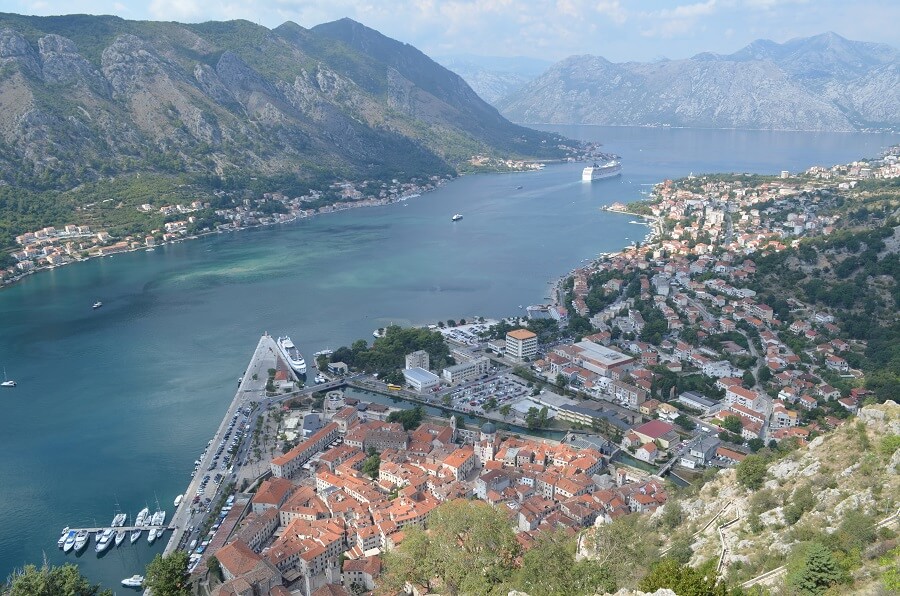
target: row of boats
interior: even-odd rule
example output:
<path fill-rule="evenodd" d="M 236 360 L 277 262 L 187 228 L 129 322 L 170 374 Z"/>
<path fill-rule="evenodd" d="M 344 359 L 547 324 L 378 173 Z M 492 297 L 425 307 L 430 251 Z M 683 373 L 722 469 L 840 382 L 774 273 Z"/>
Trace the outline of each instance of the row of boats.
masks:
<path fill-rule="evenodd" d="M 94 532 L 95 544 L 95 550 L 98 554 L 104 552 L 114 545 L 119 546 L 128 537 L 132 545 L 138 541 L 145 528 L 149 526 L 147 539 L 150 544 L 163 535 L 165 528 L 166 510 L 157 509 L 152 515 L 147 506 L 138 513 L 131 531 L 124 529 L 128 516 L 124 513 L 115 514 L 110 527 Z M 58 541 L 58 547 L 67 553 L 71 551 L 78 553 L 85 549 L 90 541 L 91 533 L 87 529 L 75 530 L 67 527 L 63 529 L 62 533 Z"/>

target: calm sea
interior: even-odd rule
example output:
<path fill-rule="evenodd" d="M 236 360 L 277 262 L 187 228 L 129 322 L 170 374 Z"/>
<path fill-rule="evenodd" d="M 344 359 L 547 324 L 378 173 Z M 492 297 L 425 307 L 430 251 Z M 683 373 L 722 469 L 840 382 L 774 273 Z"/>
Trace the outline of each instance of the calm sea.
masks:
<path fill-rule="evenodd" d="M 290 334 L 308 357 L 324 347 L 336 348 L 389 323 L 422 324 L 440 320 L 518 314 L 518 306 L 543 301 L 551 281 L 598 253 L 616 250 L 644 236 L 647 227 L 629 223 L 630 217 L 599 211 L 602 205 L 635 199 L 661 178 L 716 171 L 775 173 L 872 156 L 899 137 L 883 135 L 785 133 L 637 128 L 555 127 L 566 135 L 603 142 L 606 149 L 623 156 L 623 177 L 584 185 L 580 180 L 581 164 L 556 165 L 537 173 L 469 176 L 404 204 L 344 212 L 277 227 L 211 236 L 195 241 L 86 262 L 41 273 L 0 292 L 0 364 L 20 385 L 2 392 L 0 479 L 0 577 L 27 562 L 77 560 L 90 580 L 115 588 L 121 579 L 138 572 L 163 546 L 123 546 L 98 559 L 91 548 L 81 557 L 64 556 L 55 546 L 61 527 L 108 524 L 117 507 L 132 514 L 157 500 L 171 512 L 173 498 L 185 489 L 193 463 L 217 425 L 261 333 Z M 451 224 L 451 215 L 462 213 L 464 220 Z M 96 300 L 104 301 L 101 310 L 90 309 Z"/>

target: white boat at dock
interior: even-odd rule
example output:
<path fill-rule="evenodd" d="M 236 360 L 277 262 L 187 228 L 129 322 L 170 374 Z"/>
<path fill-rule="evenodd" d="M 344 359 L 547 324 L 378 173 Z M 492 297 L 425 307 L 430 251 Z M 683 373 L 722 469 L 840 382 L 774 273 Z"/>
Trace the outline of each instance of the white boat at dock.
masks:
<path fill-rule="evenodd" d="M 106 528 L 101 532 L 96 540 L 95 546 L 95 550 L 98 554 L 104 552 L 114 544 L 114 540 L 115 530 L 112 528 Z"/>
<path fill-rule="evenodd" d="M 65 527 L 62 531 L 60 538 L 58 540 L 58 548 L 63 548 L 63 547 L 68 536 L 70 532 L 70 531 L 69 527 Z"/>
<path fill-rule="evenodd" d="M 77 535 L 77 530 L 69 530 L 66 536 L 64 543 L 62 547 L 64 552 L 67 553 L 73 549 L 74 547 Z"/>
<path fill-rule="evenodd" d="M 130 535 L 130 543 L 134 544 L 139 539 L 142 532 L 141 527 L 146 525 L 148 520 L 149 513 L 149 509 L 146 507 L 140 511 L 135 519 L 135 526 L 139 528 L 132 531 Z"/>
<path fill-rule="evenodd" d="M 183 498 L 183 495 L 179 494 L 174 500 L 174 506 L 177 508 L 180 504 Z"/>
<path fill-rule="evenodd" d="M 81 530 L 77 532 L 75 538 L 73 551 L 79 552 L 85 548 L 90 540 L 90 533 L 86 530 Z"/>
<path fill-rule="evenodd" d="M 163 510 L 157 510 L 153 515 L 151 519 L 150 525 L 155 526 L 163 526 L 165 522 L 166 512 Z M 154 527 L 149 530 L 148 537 L 148 543 L 152 544 L 155 540 L 163 535 L 164 529 Z"/>
<path fill-rule="evenodd" d="M 301 376 L 306 374 L 307 366 L 303 357 L 299 350 L 288 336 L 277 338 L 277 344 L 282 354 L 288 362 L 294 372 Z"/>

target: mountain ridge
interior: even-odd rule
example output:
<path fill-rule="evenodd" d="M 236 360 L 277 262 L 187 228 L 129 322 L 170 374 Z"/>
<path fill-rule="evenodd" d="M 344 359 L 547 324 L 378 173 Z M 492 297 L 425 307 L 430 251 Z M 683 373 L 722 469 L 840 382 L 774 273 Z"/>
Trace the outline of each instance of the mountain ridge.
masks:
<path fill-rule="evenodd" d="M 451 173 L 474 154 L 539 157 L 556 156 L 555 136 L 515 126 L 475 95 L 466 83 L 411 46 L 397 42 L 349 19 L 308 29 L 289 22 L 271 30 L 243 20 L 192 24 L 127 20 L 105 16 L 33 17 L 0 13 L 0 178 L 15 186 L 62 190 L 107 176 L 149 171 L 177 174 L 280 176 L 286 173 L 303 177 L 372 176 Z M 357 40 L 345 35 L 354 30 Z"/>
<path fill-rule="evenodd" d="M 851 41 L 831 32 L 808 38 L 798 38 L 781 44 L 760 39 L 731 54 L 699 53 L 689 59 L 614 63 L 600 56 L 571 56 L 553 65 L 546 72 L 519 90 L 495 102 L 502 113 L 516 122 L 551 124 L 649 125 L 787 130 L 823 130 L 844 131 L 900 127 L 900 51 L 885 44 Z"/>

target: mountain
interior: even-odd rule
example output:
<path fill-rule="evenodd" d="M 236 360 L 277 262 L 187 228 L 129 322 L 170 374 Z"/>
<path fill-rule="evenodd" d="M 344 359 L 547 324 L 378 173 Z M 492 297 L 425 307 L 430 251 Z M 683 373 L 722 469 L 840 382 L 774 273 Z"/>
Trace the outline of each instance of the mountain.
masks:
<path fill-rule="evenodd" d="M 780 43 L 760 39 L 731 55 L 704 53 L 685 60 L 667 60 L 651 63 L 613 63 L 596 56 L 572 56 L 554 65 L 521 89 L 495 102 L 502 113 L 515 121 L 532 123 L 630 125 L 661 125 L 728 128 L 822 130 L 845 131 L 869 128 L 890 128 L 900 125 L 900 52 L 888 45 L 851 41 L 832 33 Z"/>
<path fill-rule="evenodd" d="M 310 29 L 288 22 L 272 30 L 244 21 L 189 23 L 129 21 L 107 16 L 34 17 L 0 13 L 0 177 L 6 184 L 24 188 L 65 190 L 101 178 L 143 173 L 227 179 L 258 176 L 274 181 L 287 179 L 318 180 L 358 177 L 381 178 L 450 173 L 474 154 L 544 157 L 556 154 L 556 137 L 512 124 L 477 96 L 463 80 L 415 49 L 346 18 Z"/>
<path fill-rule="evenodd" d="M 493 104 L 501 98 L 513 93 L 544 72 L 552 63 L 548 61 L 525 57 L 500 57 L 463 54 L 437 57 L 434 59 L 450 70 L 460 75 L 480 97 Z"/>

